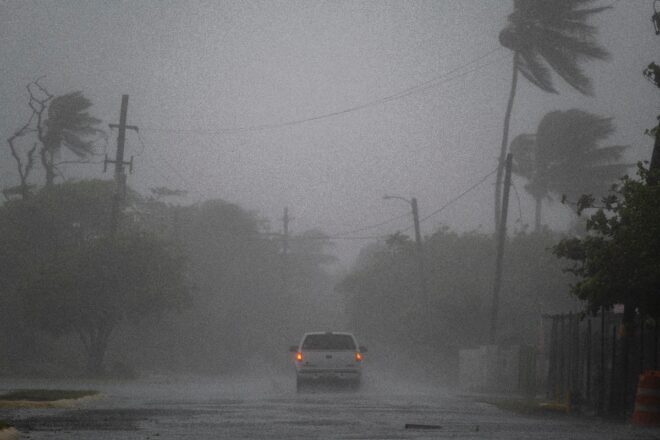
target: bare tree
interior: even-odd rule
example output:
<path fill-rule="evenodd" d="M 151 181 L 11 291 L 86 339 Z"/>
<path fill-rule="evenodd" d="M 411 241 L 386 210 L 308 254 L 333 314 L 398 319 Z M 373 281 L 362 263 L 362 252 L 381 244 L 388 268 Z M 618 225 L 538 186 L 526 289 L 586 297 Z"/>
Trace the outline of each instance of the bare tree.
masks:
<path fill-rule="evenodd" d="M 34 142 L 24 155 L 20 154 L 22 149 L 18 144 L 18 140 L 31 133 L 36 133 L 39 140 L 42 138 L 42 123 L 44 118 L 44 114 L 48 107 L 48 103 L 54 97 L 38 82 L 44 77 L 40 77 L 26 85 L 26 89 L 28 93 L 28 105 L 31 109 L 31 113 L 26 123 L 11 136 L 7 140 L 12 155 L 15 161 L 20 180 L 19 185 L 15 187 L 5 188 L 2 193 L 7 197 L 13 194 L 20 194 L 24 200 L 29 196 L 30 186 L 28 182 L 29 175 L 33 169 L 35 162 L 35 154 L 37 151 L 38 143 Z"/>
<path fill-rule="evenodd" d="M 45 172 L 45 186 L 52 186 L 57 175 L 62 175 L 57 166 L 64 164 L 77 163 L 90 163 L 89 158 L 96 155 L 97 145 L 99 138 L 107 142 L 106 132 L 96 127 L 101 121 L 87 113 L 92 104 L 79 90 L 58 97 L 52 94 L 39 82 L 45 77 L 41 77 L 26 85 L 29 98 L 28 105 L 32 112 L 26 123 L 7 140 L 18 169 L 20 184 L 16 187 L 8 188 L 3 191 L 6 197 L 11 194 L 20 194 L 24 198 L 28 196 L 29 190 L 28 178 L 34 167 L 37 152 Z M 22 153 L 23 147 L 18 146 L 18 140 L 32 133 L 38 139 L 26 153 Z M 75 160 L 56 161 L 64 147 L 76 156 Z"/>

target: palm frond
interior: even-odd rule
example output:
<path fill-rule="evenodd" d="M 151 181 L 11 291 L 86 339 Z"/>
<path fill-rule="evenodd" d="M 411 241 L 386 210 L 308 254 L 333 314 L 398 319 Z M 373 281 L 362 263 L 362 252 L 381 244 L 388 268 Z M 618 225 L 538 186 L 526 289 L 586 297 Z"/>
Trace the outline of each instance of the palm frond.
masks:
<path fill-rule="evenodd" d="M 610 58 L 610 53 L 605 49 L 586 36 L 580 37 L 552 29 L 544 29 L 542 35 L 536 35 L 543 41 L 537 41 L 538 45 L 551 42 L 552 46 L 559 48 L 564 52 L 574 54 L 577 59 L 585 59 L 606 60 Z"/>
<path fill-rule="evenodd" d="M 631 147 L 628 145 L 614 145 L 612 146 L 602 147 L 596 148 L 589 150 L 589 156 L 591 161 L 596 164 L 605 165 L 620 160 L 625 150 Z"/>
<path fill-rule="evenodd" d="M 84 140 L 76 134 L 65 130 L 62 134 L 62 143 L 73 153 L 80 158 L 82 158 L 92 153 L 93 151 L 93 144 Z"/>
<path fill-rule="evenodd" d="M 597 32 L 597 28 L 595 26 L 579 21 L 567 20 L 563 20 L 558 27 L 548 26 L 547 29 L 551 29 L 561 33 L 568 34 L 572 36 L 577 38 L 584 39 L 594 38 Z"/>
<path fill-rule="evenodd" d="M 532 146 L 534 159 L 534 172 L 525 171 L 529 183 L 525 188 L 536 198 L 548 197 L 551 193 L 562 194 L 574 198 L 586 193 L 604 196 L 611 184 L 630 170 L 630 164 L 618 163 L 628 146 L 620 145 L 600 146 L 600 142 L 614 132 L 613 119 L 574 109 L 566 111 L 555 111 L 547 113 L 540 121 L 535 138 Z M 515 148 L 523 153 L 523 161 L 528 153 L 530 146 L 520 140 Z M 513 142 L 510 150 L 514 150 Z"/>
<path fill-rule="evenodd" d="M 528 50 L 520 50 L 520 60 L 517 67 L 520 73 L 530 82 L 542 90 L 551 93 L 558 93 L 554 87 L 550 69 L 544 66 L 534 51 Z"/>
<path fill-rule="evenodd" d="M 612 8 L 610 6 L 606 6 L 604 7 L 600 7 L 587 9 L 583 9 L 571 11 L 566 13 L 566 19 L 571 20 L 584 20 L 590 16 L 604 11 Z"/>
<path fill-rule="evenodd" d="M 635 166 L 634 164 L 611 164 L 607 165 L 599 165 L 586 167 L 585 172 L 595 180 L 598 180 L 602 182 L 609 188 L 612 182 L 619 179 L 625 175 L 631 168 Z"/>
<path fill-rule="evenodd" d="M 584 95 L 593 96 L 593 88 L 590 79 L 584 73 L 578 64 L 578 58 L 576 54 L 545 42 L 541 42 L 538 47 L 539 53 L 551 67 L 564 81 Z"/>
<path fill-rule="evenodd" d="M 500 33 L 500 41 L 502 45 L 522 55 L 519 69 L 521 74 L 533 84 L 547 92 L 555 92 L 550 73 L 553 70 L 572 87 L 584 94 L 591 95 L 593 92 L 590 80 L 583 72 L 579 65 L 582 60 L 606 60 L 610 54 L 595 41 L 596 28 L 585 21 L 591 16 L 609 8 L 607 7 L 585 8 L 592 0 L 514 0 L 514 12 L 509 15 L 507 27 Z"/>
<path fill-rule="evenodd" d="M 90 115 L 87 111 L 92 105 L 91 101 L 83 96 L 82 92 L 76 91 L 67 94 L 55 97 L 50 103 L 48 110 L 48 117 L 45 122 L 46 132 L 44 136 L 45 140 L 45 148 L 57 154 L 62 146 L 66 147 L 80 159 L 94 152 L 93 143 L 87 138 L 104 134 L 103 130 L 96 128 L 102 121 Z"/>

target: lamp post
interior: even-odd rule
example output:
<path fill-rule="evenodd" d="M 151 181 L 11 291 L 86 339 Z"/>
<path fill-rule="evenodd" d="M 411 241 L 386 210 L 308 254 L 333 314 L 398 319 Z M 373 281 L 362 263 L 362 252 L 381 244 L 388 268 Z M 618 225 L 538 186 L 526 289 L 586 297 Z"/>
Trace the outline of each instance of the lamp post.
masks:
<path fill-rule="evenodd" d="M 418 262 L 418 275 L 421 293 L 425 302 L 425 306 L 428 307 L 429 302 L 424 264 L 423 248 L 421 236 L 419 219 L 417 199 L 414 197 L 409 200 L 409 199 L 399 196 L 386 195 L 382 198 L 386 200 L 396 199 L 403 200 L 411 206 L 413 216 Z"/>

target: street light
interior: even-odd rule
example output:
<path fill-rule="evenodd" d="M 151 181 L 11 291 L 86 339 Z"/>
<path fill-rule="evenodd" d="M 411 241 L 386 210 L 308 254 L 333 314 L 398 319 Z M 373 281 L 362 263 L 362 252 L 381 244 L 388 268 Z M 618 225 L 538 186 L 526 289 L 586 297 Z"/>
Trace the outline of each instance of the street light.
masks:
<path fill-rule="evenodd" d="M 409 199 L 399 196 L 390 195 L 386 195 L 382 198 L 386 200 L 396 199 L 403 200 L 411 206 L 413 216 L 415 235 L 415 239 L 417 247 L 418 263 L 420 288 L 426 302 L 425 306 L 428 306 L 428 300 L 426 280 L 424 266 L 424 262 L 422 242 L 420 228 L 418 209 L 417 199 L 414 197 L 409 200 Z"/>

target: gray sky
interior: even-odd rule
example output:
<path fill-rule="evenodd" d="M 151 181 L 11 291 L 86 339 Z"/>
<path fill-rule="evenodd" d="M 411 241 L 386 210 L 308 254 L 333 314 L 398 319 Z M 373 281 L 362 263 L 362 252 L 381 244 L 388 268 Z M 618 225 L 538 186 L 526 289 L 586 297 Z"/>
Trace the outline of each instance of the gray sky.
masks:
<path fill-rule="evenodd" d="M 272 220 L 276 231 L 285 205 L 295 218 L 290 227 L 295 232 L 318 227 L 332 235 L 378 223 L 410 210 L 404 202 L 381 200 L 384 193 L 418 198 L 422 217 L 433 211 L 475 183 L 495 168 L 511 74 L 511 54 L 500 48 L 497 37 L 513 4 L 507 0 L 385 1 L 237 1 L 233 2 L 117 1 L 4 1 L 0 3 L 1 71 L 0 134 L 4 140 L 28 117 L 24 85 L 43 74 L 43 82 L 54 95 L 80 90 L 94 102 L 93 114 L 107 123 L 117 123 L 122 93 L 130 94 L 128 122 L 140 127 L 145 149 L 136 135 L 129 132 L 126 155 L 135 155 L 135 170 L 128 183 L 142 192 L 160 185 L 192 191 L 185 203 L 208 198 L 220 198 L 238 203 Z M 640 74 L 649 61 L 660 61 L 659 38 L 653 34 L 651 0 L 620 0 L 593 21 L 600 29 L 600 39 L 612 54 L 612 61 L 587 65 L 597 96 L 586 99 L 557 79 L 560 95 L 547 95 L 523 81 L 519 85 L 511 133 L 534 132 L 541 117 L 548 111 L 574 107 L 612 117 L 618 129 L 610 143 L 631 145 L 628 161 L 649 159 L 653 140 L 643 134 L 660 112 L 660 94 Z M 492 230 L 492 178 L 450 207 L 422 224 L 426 234 L 442 223 L 458 230 Z M 17 175 L 5 144 L 0 156 L 1 185 L 17 184 Z M 234 128 L 276 125 L 353 108 L 366 103 L 374 105 L 328 118 L 275 128 L 240 130 Z M 563 206 L 546 207 L 546 222 L 560 229 L 570 217 Z M 66 177 L 103 177 L 100 164 L 66 168 Z M 520 179 L 517 184 L 524 223 L 533 223 L 533 210 Z M 411 225 L 408 217 L 358 235 L 388 233 Z M 430 87 L 397 100 L 382 99 L 435 79 Z M 363 242 L 339 243 L 339 254 L 351 257 Z M 518 201 L 513 195 L 511 225 L 519 218 Z M 109 153 L 114 156 L 116 134 L 112 132 Z"/>

